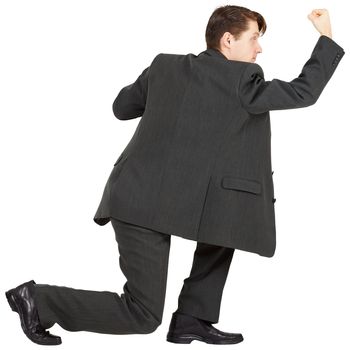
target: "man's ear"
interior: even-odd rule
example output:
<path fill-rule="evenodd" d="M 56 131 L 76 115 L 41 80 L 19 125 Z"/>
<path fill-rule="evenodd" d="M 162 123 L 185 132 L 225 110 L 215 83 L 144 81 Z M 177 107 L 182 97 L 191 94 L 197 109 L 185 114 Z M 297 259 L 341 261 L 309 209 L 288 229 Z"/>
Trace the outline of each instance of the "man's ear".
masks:
<path fill-rule="evenodd" d="M 232 35 L 228 32 L 225 32 L 222 37 L 221 40 L 221 46 L 224 46 L 228 44 L 226 43 L 230 44 L 230 35 Z"/>

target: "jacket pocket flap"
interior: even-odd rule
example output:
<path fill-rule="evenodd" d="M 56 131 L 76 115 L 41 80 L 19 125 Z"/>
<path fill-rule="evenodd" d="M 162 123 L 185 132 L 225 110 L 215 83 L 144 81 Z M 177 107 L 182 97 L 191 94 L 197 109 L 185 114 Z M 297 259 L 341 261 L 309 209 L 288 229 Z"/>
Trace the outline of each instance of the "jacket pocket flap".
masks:
<path fill-rule="evenodd" d="M 245 179 L 233 177 L 223 177 L 222 181 L 222 185 L 224 188 L 238 190 L 249 192 L 257 194 L 261 193 L 261 185 L 259 182 L 252 180 Z"/>

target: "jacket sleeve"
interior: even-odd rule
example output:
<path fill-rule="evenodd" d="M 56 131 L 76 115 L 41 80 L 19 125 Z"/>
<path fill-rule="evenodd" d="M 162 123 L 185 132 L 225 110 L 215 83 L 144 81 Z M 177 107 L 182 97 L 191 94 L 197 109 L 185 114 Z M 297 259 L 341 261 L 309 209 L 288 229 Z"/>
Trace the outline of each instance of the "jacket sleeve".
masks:
<path fill-rule="evenodd" d="M 148 85 L 149 67 L 147 67 L 136 80 L 135 82 L 122 88 L 113 103 L 112 108 L 114 114 L 118 119 L 122 120 L 126 120 L 136 118 L 142 116 L 145 109 L 147 96 Z"/>
<path fill-rule="evenodd" d="M 311 56 L 303 67 L 300 75 L 296 78 L 289 82 L 276 79 L 269 81 L 264 81 L 264 74 L 262 68 L 257 64 L 253 63 L 249 63 L 242 74 L 238 90 L 238 94 L 243 108 L 252 114 L 258 114 L 273 110 L 292 109 L 310 106 L 316 102 L 324 88 L 332 76 L 338 64 L 345 53 L 343 49 L 337 43 L 327 36 L 321 35 L 318 40 L 312 52 Z"/>

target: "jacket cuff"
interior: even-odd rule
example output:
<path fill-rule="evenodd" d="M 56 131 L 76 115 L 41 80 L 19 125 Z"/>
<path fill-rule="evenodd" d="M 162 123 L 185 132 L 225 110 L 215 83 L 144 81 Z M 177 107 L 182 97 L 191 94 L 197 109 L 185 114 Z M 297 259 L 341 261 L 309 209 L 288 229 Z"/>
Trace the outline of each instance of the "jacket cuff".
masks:
<path fill-rule="evenodd" d="M 344 49 L 332 39 L 325 35 L 321 35 L 319 38 L 315 48 L 316 50 L 316 47 L 320 50 L 325 52 L 328 59 L 327 59 L 333 69 L 335 69 L 345 53 Z"/>

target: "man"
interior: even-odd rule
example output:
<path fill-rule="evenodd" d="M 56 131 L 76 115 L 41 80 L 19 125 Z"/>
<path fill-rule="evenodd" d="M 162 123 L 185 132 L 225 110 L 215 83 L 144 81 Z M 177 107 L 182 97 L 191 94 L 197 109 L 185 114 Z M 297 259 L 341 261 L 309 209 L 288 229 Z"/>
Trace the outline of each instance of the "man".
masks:
<path fill-rule="evenodd" d="M 222 294 L 234 250 L 239 249 L 269 257 L 274 255 L 276 243 L 275 235 L 274 196 L 270 151 L 270 110 L 298 108 L 310 106 L 316 102 L 345 52 L 332 38 L 329 15 L 326 9 L 312 11 L 308 17 L 321 35 L 300 75 L 290 82 L 278 80 L 266 81 L 261 67 L 254 63 L 262 49 L 258 42 L 259 36 L 266 31 L 266 22 L 260 14 L 243 7 L 227 5 L 217 8 L 210 17 L 206 30 L 207 49 L 198 55 L 159 54 L 134 82 L 121 90 L 113 104 L 113 112 L 118 119 L 123 120 L 142 117 L 133 137 L 116 162 L 105 187 L 101 201 L 94 218 L 97 224 L 104 225 L 110 221 L 114 229 L 120 255 L 120 267 L 127 279 L 123 294 L 105 291 L 90 291 L 36 283 L 32 280 L 6 292 L 6 296 L 13 311 L 19 314 L 22 328 L 29 339 L 39 344 L 61 344 L 61 338 L 45 331 L 56 323 L 68 331 L 86 331 L 114 334 L 151 333 L 161 324 L 165 297 L 170 239 L 173 235 L 197 241 L 191 274 L 184 282 L 178 301 L 178 308 L 172 316 L 166 340 L 177 343 L 189 343 L 194 340 L 215 344 L 234 344 L 243 341 L 243 334 L 223 332 L 213 327 L 218 321 Z"/>

